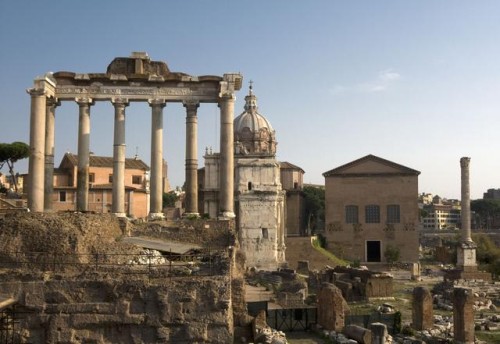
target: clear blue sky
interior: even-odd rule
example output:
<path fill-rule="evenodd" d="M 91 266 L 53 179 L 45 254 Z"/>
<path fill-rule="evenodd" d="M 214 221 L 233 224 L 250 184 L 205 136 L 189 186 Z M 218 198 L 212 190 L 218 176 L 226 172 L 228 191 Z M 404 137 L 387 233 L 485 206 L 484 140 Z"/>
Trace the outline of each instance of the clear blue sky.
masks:
<path fill-rule="evenodd" d="M 128 57 L 132 51 L 146 51 L 152 59 L 166 61 L 171 70 L 196 75 L 221 75 L 227 72 L 241 72 L 245 79 L 244 87 L 237 95 L 235 116 L 241 114 L 249 80 L 253 80 L 260 110 L 271 122 L 277 132 L 279 160 L 296 164 L 306 171 L 305 182 L 324 184 L 322 173 L 368 154 L 373 154 L 420 171 L 419 190 L 450 198 L 460 198 L 460 156 L 471 156 L 471 192 L 473 198 L 480 198 L 486 189 L 500 187 L 500 1 L 383 1 L 292 1 L 288 0 L 224 1 L 101 1 L 34 1 L 0 1 L 0 142 L 29 141 L 30 98 L 25 90 L 33 85 L 33 78 L 49 71 L 104 72 L 114 57 Z M 169 176 L 173 186 L 182 185 L 184 178 L 185 111 L 179 104 L 169 104 L 164 110 L 164 153 L 169 165 Z M 149 165 L 151 109 L 145 104 L 135 103 L 127 108 L 127 157 L 137 153 Z M 56 110 L 56 164 L 66 151 L 77 152 L 78 109 L 74 103 L 65 102 Z M 113 109 L 111 104 L 99 102 L 91 111 L 91 150 L 98 155 L 112 155 Z M 199 141 L 200 167 L 205 145 L 218 149 L 218 108 L 203 104 L 199 110 Z M 21 163 L 21 172 L 27 172 L 27 163 Z"/>

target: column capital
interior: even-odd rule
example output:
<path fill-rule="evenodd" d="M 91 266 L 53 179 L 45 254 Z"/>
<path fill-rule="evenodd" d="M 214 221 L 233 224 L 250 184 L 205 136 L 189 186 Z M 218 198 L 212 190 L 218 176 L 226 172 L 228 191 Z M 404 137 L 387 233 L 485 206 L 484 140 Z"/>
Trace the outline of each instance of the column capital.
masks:
<path fill-rule="evenodd" d="M 162 107 L 162 108 L 166 106 L 166 101 L 163 99 L 148 99 L 148 102 L 151 107 Z"/>
<path fill-rule="evenodd" d="M 47 106 L 54 107 L 54 108 L 61 105 L 61 101 L 60 103 L 59 99 L 52 97 L 48 97 L 46 103 Z"/>
<path fill-rule="evenodd" d="M 42 96 L 47 94 L 47 91 L 45 89 L 37 88 L 28 88 L 30 89 L 26 89 L 26 92 L 32 96 Z"/>
<path fill-rule="evenodd" d="M 199 107 L 200 103 L 198 99 L 190 99 L 182 101 L 183 106 L 188 110 L 195 110 Z"/>
<path fill-rule="evenodd" d="M 460 160 L 460 164 L 462 168 L 468 168 L 470 163 L 470 157 L 462 157 Z"/>
<path fill-rule="evenodd" d="M 75 100 L 78 104 L 79 106 L 92 105 L 94 104 L 94 102 L 92 98 L 84 97 L 80 98 L 75 98 Z"/>
<path fill-rule="evenodd" d="M 126 98 L 112 98 L 112 100 L 111 101 L 114 106 L 123 106 L 125 107 L 129 105 L 129 100 Z"/>

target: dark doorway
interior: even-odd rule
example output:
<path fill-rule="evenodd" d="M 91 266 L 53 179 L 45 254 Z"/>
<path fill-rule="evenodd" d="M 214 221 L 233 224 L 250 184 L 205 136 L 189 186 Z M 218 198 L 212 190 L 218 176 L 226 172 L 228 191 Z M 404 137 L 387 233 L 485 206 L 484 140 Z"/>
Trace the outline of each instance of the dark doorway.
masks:
<path fill-rule="evenodd" d="M 381 260 L 381 246 L 380 241 L 367 241 L 366 244 L 366 252 L 367 262 L 380 262 Z"/>

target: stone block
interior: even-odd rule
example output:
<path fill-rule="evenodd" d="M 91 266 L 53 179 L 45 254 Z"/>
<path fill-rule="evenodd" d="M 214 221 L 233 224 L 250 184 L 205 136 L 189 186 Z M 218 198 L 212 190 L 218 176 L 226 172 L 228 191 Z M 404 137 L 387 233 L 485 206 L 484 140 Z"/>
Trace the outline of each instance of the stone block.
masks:
<path fill-rule="evenodd" d="M 417 287 L 413 290 L 412 313 L 412 326 L 414 329 L 419 331 L 432 328 L 434 319 L 433 312 L 433 301 L 432 296 L 430 292 L 427 288 L 423 287 Z"/>
<path fill-rule="evenodd" d="M 371 344 L 372 342 L 372 332 L 369 330 L 365 328 L 355 325 L 348 325 L 344 327 L 343 332 L 346 337 L 350 339 L 352 339 L 362 344 Z"/>
<path fill-rule="evenodd" d="M 382 323 L 373 323 L 371 324 L 370 325 L 370 330 L 372 333 L 372 340 L 371 344 L 385 344 L 386 342 L 386 338 L 388 335 L 388 333 L 386 325 Z"/>
<path fill-rule="evenodd" d="M 328 330 L 340 331 L 344 327 L 345 321 L 345 313 L 349 311 L 349 308 L 339 288 L 332 284 L 328 283 L 323 283 L 320 291 L 318 295 L 318 324 Z"/>

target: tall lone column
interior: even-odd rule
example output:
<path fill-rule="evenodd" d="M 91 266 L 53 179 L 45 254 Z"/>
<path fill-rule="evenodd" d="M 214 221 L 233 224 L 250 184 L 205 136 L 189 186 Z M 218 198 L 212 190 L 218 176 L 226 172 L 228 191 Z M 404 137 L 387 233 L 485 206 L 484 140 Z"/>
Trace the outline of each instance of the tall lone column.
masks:
<path fill-rule="evenodd" d="M 153 219 L 158 218 L 163 218 L 164 216 L 162 210 L 162 168 L 163 146 L 163 109 L 166 105 L 164 100 L 156 100 L 150 100 L 149 103 L 152 109 L 152 121 L 151 144 L 151 171 L 150 186 L 151 190 L 150 197 L 150 212 L 149 217 Z"/>
<path fill-rule="evenodd" d="M 469 169 L 470 157 L 463 157 L 460 159 L 461 173 L 461 228 L 462 240 L 457 250 L 457 266 L 464 272 L 477 271 L 476 254 L 476 246 L 471 237 L 470 199 Z"/>
<path fill-rule="evenodd" d="M 31 96 L 30 132 L 30 147 L 29 170 L 28 208 L 34 212 L 44 212 L 44 173 L 45 151 L 46 102 L 46 95 L 43 89 L 34 88 L 27 91 Z"/>
<path fill-rule="evenodd" d="M 470 206 L 470 176 L 469 171 L 470 157 L 463 157 L 460 159 L 461 173 L 461 215 L 462 237 L 463 242 L 472 242 L 471 235 L 471 229 Z"/>
<path fill-rule="evenodd" d="M 78 139 L 78 154 L 77 177 L 77 211 L 83 212 L 88 211 L 89 168 L 90 150 L 90 105 L 92 105 L 92 99 L 88 98 L 79 98 L 75 100 L 79 106 L 79 116 Z"/>
<path fill-rule="evenodd" d="M 125 138 L 125 107 L 129 105 L 127 99 L 113 99 L 113 103 L 115 111 L 114 130 L 113 162 L 113 174 L 112 197 L 112 212 L 119 217 L 126 217 L 125 204 L 125 158 L 126 160 L 125 151 L 126 147 Z"/>
<path fill-rule="evenodd" d="M 45 183 L 44 198 L 44 210 L 49 212 L 53 210 L 53 203 L 52 199 L 53 193 L 53 185 L 54 157 L 54 145 L 55 139 L 54 135 L 55 127 L 55 108 L 61 104 L 56 99 L 52 98 L 48 98 L 46 104 L 46 114 L 45 137 L 45 174 L 44 179 Z"/>
<path fill-rule="evenodd" d="M 186 191 L 186 211 L 185 215 L 199 215 L 198 210 L 198 187 L 197 172 L 198 168 L 197 151 L 197 109 L 199 106 L 199 101 L 186 101 L 182 103 L 186 109 L 186 152 L 185 169 Z"/>
<path fill-rule="evenodd" d="M 220 216 L 224 218 L 235 218 L 234 209 L 234 134 L 233 130 L 234 112 L 234 105 L 235 99 L 234 94 L 227 94 L 221 97 L 219 105 L 221 110 L 221 125 L 220 148 L 220 203 Z"/>

